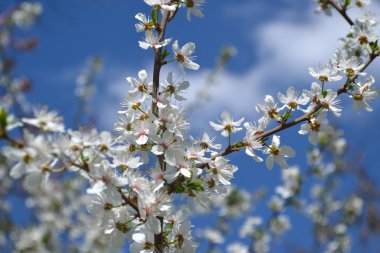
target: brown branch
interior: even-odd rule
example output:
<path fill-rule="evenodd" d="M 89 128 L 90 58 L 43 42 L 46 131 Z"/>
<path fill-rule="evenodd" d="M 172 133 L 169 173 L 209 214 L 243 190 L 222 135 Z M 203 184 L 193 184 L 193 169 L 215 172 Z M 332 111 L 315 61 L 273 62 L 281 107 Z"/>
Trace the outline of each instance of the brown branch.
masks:
<path fill-rule="evenodd" d="M 153 90 L 152 97 L 153 95 L 152 108 L 152 113 L 158 117 L 159 112 L 158 108 L 157 103 L 154 99 L 156 99 L 159 93 L 160 79 L 160 74 L 161 68 L 163 64 L 162 59 L 162 48 L 155 49 L 154 69 L 153 72 Z M 159 33 L 158 37 L 160 42 L 164 40 L 166 28 L 169 21 L 173 19 L 177 11 L 171 14 L 172 13 L 168 11 L 164 11 L 160 25 Z M 154 242 L 155 252 L 163 252 L 164 250 L 163 224 L 163 217 L 156 217 L 160 220 L 161 228 L 161 233 L 154 235 Z M 164 156 L 160 155 L 158 158 L 161 170 L 165 170 Z"/>
<path fill-rule="evenodd" d="M 13 146 L 19 148 L 23 148 L 25 145 L 22 143 L 16 140 L 11 137 L 6 133 L 4 133 L 0 135 L 0 138 L 2 138 L 8 142 Z"/>
<path fill-rule="evenodd" d="M 139 210 L 136 203 L 135 205 L 130 198 L 124 195 L 123 191 L 122 193 L 122 188 L 118 187 L 117 190 L 120 194 L 122 198 L 125 203 L 126 204 L 132 207 L 137 213 L 137 217 L 141 217 L 140 216 Z"/>
<path fill-rule="evenodd" d="M 270 136 L 274 134 L 282 131 L 293 126 L 297 125 L 302 122 L 309 120 L 312 115 L 319 111 L 323 107 L 320 104 L 315 106 L 308 112 L 290 122 L 283 123 L 261 134 L 257 135 L 256 140 L 261 140 Z M 240 150 L 243 148 L 235 145 L 230 145 L 224 150 L 217 154 L 211 157 L 213 161 L 220 156 L 226 156 L 230 154 Z M 358 75 L 356 75 L 351 78 L 349 78 L 341 88 L 337 90 L 337 95 L 347 92 L 351 84 L 357 79 Z M 380 50 L 378 50 L 371 55 L 367 61 L 360 70 L 359 72 L 363 72 L 380 54 Z M 208 163 L 202 163 L 197 166 L 199 168 L 204 168 L 208 166 Z"/>
<path fill-rule="evenodd" d="M 158 111 L 157 102 L 153 100 L 158 96 L 159 92 L 160 78 L 160 73 L 162 65 L 163 65 L 162 60 L 162 48 L 158 48 L 160 49 L 155 49 L 154 69 L 153 72 L 153 92 L 152 94 L 153 98 L 152 107 L 152 111 L 154 115 L 158 116 Z M 169 11 L 165 11 L 162 18 L 160 26 L 160 29 L 158 37 L 160 42 L 164 40 L 165 33 L 168 21 L 169 21 L 170 13 Z"/>

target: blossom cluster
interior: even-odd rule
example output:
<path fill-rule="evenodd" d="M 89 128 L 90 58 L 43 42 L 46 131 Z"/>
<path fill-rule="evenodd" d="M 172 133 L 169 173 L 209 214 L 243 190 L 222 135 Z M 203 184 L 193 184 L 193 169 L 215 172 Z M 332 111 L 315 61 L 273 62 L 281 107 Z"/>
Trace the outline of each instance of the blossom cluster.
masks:
<path fill-rule="evenodd" d="M 118 111 L 119 117 L 114 126 L 114 135 L 105 131 L 67 129 L 58 113 L 45 107 L 35 107 L 31 113 L 15 117 L 9 108 L 12 104 L 21 102 L 23 84 L 15 85 L 3 75 L 1 82 L 11 103 L 2 105 L 0 116 L 0 137 L 10 144 L 3 147 L 2 152 L 10 168 L 9 175 L 14 179 L 22 179 L 22 184 L 32 197 L 28 202 L 31 207 L 41 210 L 39 218 L 45 225 L 38 228 L 14 233 L 13 237 L 26 238 L 30 233 L 31 239 L 22 240 L 14 247 L 21 252 L 31 248 L 37 252 L 43 252 L 57 242 L 42 243 L 51 229 L 62 231 L 73 215 L 83 209 L 86 203 L 98 226 L 94 229 L 89 218 L 78 215 L 78 226 L 70 227 L 70 235 L 76 239 L 80 225 L 90 231 L 86 236 L 82 251 L 88 251 L 96 244 L 105 245 L 108 239 L 113 251 L 119 251 L 128 239 L 131 252 L 195 252 L 198 244 L 194 239 L 190 218 L 193 213 L 209 209 L 223 198 L 234 203 L 220 202 L 221 214 L 233 217 L 243 211 L 248 211 L 251 197 L 237 192 L 229 186 L 238 168 L 226 158 L 228 154 L 242 150 L 257 162 L 263 162 L 265 157 L 267 169 L 272 169 L 276 163 L 282 168 L 283 185 L 279 186 L 269 205 L 274 214 L 268 223 L 267 232 L 262 218 L 254 216 L 247 218 L 240 232 L 241 237 L 249 237 L 255 242 L 253 252 L 268 252 L 270 239 L 281 235 L 291 228 L 290 219 L 282 212 L 287 205 L 295 203 L 293 199 L 299 194 L 302 181 L 298 167 L 289 167 L 287 159 L 296 156 L 293 147 L 281 144 L 280 131 L 300 124 L 299 134 L 306 135 L 312 144 L 318 145 L 325 136 L 337 136 L 338 132 L 327 122 L 329 112 L 338 117 L 343 113 L 338 96 L 345 93 L 351 98 L 356 110 L 372 111 L 369 101 L 379 95 L 373 87 L 374 78 L 363 71 L 379 55 L 378 36 L 375 31 L 376 22 L 372 13 L 366 12 L 352 23 L 351 29 L 332 59 L 309 69 L 310 75 L 317 80 L 301 92 L 290 86 L 284 94 L 279 92 L 276 99 L 270 95 L 265 96 L 264 103 L 255 106 L 260 118 L 255 122 L 249 122 L 242 118 L 235 121 L 229 112 L 223 111 L 220 122 L 209 121 L 212 128 L 228 139 L 228 145 L 223 149 L 213 136 L 205 132 L 199 137 L 189 136 L 190 126 L 180 102 L 185 100 L 185 94 L 190 85 L 189 81 L 180 79 L 176 73 L 170 71 L 164 81 L 160 81 L 160 71 L 162 67 L 173 62 L 177 63 L 181 72 L 201 68 L 195 61 L 195 43 L 189 42 L 180 47 L 180 41 L 165 37 L 166 28 L 182 9 L 186 9 L 188 20 L 193 15 L 201 18 L 204 0 L 179 1 L 175 0 L 144 0 L 151 9 L 151 16 L 141 13 L 136 14 L 136 32 L 144 32 L 144 39 L 138 42 L 141 49 L 153 51 L 155 60 L 153 74 L 149 75 L 147 70 L 140 70 L 135 77 L 127 77 L 126 81 L 130 88 Z M 351 216 L 349 221 L 337 224 L 334 236 L 342 241 L 334 240 L 329 247 L 333 249 L 345 248 L 347 239 L 340 236 L 361 212 L 361 199 L 354 196 L 335 206 Z M 16 25 L 24 28 L 31 25 L 35 17 L 41 13 L 40 5 L 23 4 L 7 16 Z M 66 189 L 55 186 L 54 182 L 63 172 L 80 174 Z M 326 226 L 326 214 L 321 214 L 316 204 L 310 204 L 307 209 L 314 222 L 320 226 Z M 215 244 L 224 242 L 222 235 L 211 229 L 206 229 L 202 234 Z M 248 248 L 236 242 L 228 247 L 228 252 L 248 252 Z M 49 213 L 47 207 L 53 205 L 66 214 L 57 221 L 54 213 Z M 82 80 L 76 95 L 86 97 L 85 87 L 89 80 Z M 232 143 L 233 134 L 246 129 L 243 140 Z M 322 202 L 328 200 L 328 195 L 315 190 L 314 197 Z M 85 187 L 86 199 L 77 199 L 73 193 L 80 193 L 81 187 Z M 0 42 L 3 47 L 9 45 L 5 33 L 0 33 Z M 20 129 L 20 138 L 12 137 L 13 129 Z M 319 4 L 327 4 L 327 10 L 333 2 L 320 0 Z M 61 204 L 67 201 L 76 204 L 66 208 Z M 1 64 L 1 71 L 6 72 L 6 60 Z M 343 79 L 347 80 L 339 86 L 333 86 Z M 52 192 L 59 192 L 54 198 L 48 194 Z M 321 173 L 325 175 L 331 173 L 327 169 Z"/>

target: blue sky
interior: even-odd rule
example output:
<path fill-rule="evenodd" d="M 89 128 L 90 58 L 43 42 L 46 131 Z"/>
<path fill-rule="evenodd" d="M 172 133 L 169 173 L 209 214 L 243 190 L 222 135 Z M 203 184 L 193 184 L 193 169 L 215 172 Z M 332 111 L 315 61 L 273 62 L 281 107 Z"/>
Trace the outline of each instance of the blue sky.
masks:
<path fill-rule="evenodd" d="M 224 45 L 233 45 L 240 52 L 231 61 L 226 72 L 220 75 L 219 84 L 214 88 L 211 100 L 193 114 L 191 120 L 194 136 L 204 130 L 210 130 L 208 120 L 216 120 L 224 109 L 233 113 L 236 120 L 242 116 L 251 121 L 257 120 L 258 116 L 254 109 L 255 104 L 262 102 L 266 94 L 276 95 L 278 91 L 284 92 L 288 86 L 293 85 L 299 89 L 308 88 L 313 80 L 308 73 L 308 67 L 327 60 L 339 45 L 337 38 L 345 36 L 349 26 L 336 13 L 331 17 L 313 14 L 312 0 L 233 0 L 210 0 L 204 5 L 204 19 L 193 18 L 191 22 L 186 21 L 185 13 L 181 12 L 168 29 L 167 35 L 183 44 L 190 41 L 197 43 L 196 60 L 201 66 L 200 72 L 188 72 L 180 77 L 191 80 L 191 88 L 188 94 L 190 102 L 194 99 L 196 93 L 204 83 L 206 73 L 214 67 L 215 59 Z M 143 1 L 113 0 L 43 0 L 44 14 L 31 32 L 38 37 L 41 45 L 33 52 L 19 56 L 18 73 L 32 77 L 34 88 L 29 97 L 32 102 L 46 104 L 51 108 L 59 111 L 64 115 L 69 126 L 76 108 L 74 93 L 75 81 L 89 56 L 101 56 L 104 61 L 104 68 L 97 81 L 98 86 L 94 101 L 94 109 L 100 128 L 111 130 L 121 100 L 129 91 L 124 77 L 135 76 L 139 70 L 145 68 L 151 74 L 153 57 L 152 52 L 140 49 L 137 42 L 144 35 L 135 33 L 134 25 L 135 21 L 134 17 L 137 12 L 150 13 Z M 374 170 L 378 165 L 377 156 L 379 136 L 378 125 L 380 102 L 374 102 L 375 111 L 371 114 L 363 112 L 358 116 L 352 109 L 350 101 L 343 98 L 346 109 L 340 120 L 331 120 L 345 131 L 345 135 L 350 141 L 348 146 L 361 147 L 368 166 L 372 168 L 373 177 L 378 179 L 380 174 Z M 231 160 L 241 167 L 233 181 L 246 189 L 251 190 L 264 185 L 270 189 L 280 182 L 280 169 L 276 167 L 270 172 L 243 155 L 232 155 Z M 304 166 L 305 156 L 302 151 L 309 147 L 307 139 L 297 135 L 297 127 L 283 133 L 283 142 L 294 147 L 299 154 L 289 163 Z M 307 230 L 303 218 L 295 219 L 294 230 L 289 236 L 294 241 Z M 367 70 L 379 79 L 379 60 Z M 162 72 L 167 73 L 169 69 L 178 70 L 174 64 Z M 373 5 L 380 14 L 380 5 Z M 305 237 L 305 243 L 310 243 L 310 238 Z"/>

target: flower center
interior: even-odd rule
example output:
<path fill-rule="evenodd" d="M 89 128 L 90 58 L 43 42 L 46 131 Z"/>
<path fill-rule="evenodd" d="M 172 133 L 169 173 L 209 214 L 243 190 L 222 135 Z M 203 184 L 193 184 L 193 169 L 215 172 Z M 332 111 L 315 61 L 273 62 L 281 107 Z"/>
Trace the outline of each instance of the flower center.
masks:
<path fill-rule="evenodd" d="M 32 156 L 27 153 L 23 156 L 23 159 L 24 163 L 28 164 L 31 160 L 32 162 L 33 157 L 32 159 Z"/>
<path fill-rule="evenodd" d="M 193 0 L 186 0 L 186 7 L 189 8 L 193 8 L 195 4 Z"/>
<path fill-rule="evenodd" d="M 274 109 L 271 109 L 268 113 L 268 115 L 271 116 L 269 117 L 273 119 L 276 118 L 276 117 L 278 114 L 277 110 L 273 108 Z"/>
<path fill-rule="evenodd" d="M 145 242 L 144 247 L 144 249 L 152 249 L 154 245 L 153 244 L 149 242 Z"/>
<path fill-rule="evenodd" d="M 369 43 L 368 38 L 366 35 L 363 35 L 359 36 L 358 40 L 360 44 L 368 44 Z"/>
<path fill-rule="evenodd" d="M 270 153 L 274 156 L 278 156 L 280 154 L 280 150 L 275 146 L 272 146 L 270 150 Z"/>
<path fill-rule="evenodd" d="M 175 237 L 176 241 L 176 246 L 177 244 L 178 248 L 182 248 L 183 242 L 184 244 L 184 239 L 183 235 L 179 234 L 178 233 Z"/>
<path fill-rule="evenodd" d="M 113 204 L 111 203 L 105 203 L 103 209 L 104 207 L 104 210 L 108 211 L 112 210 L 113 206 Z"/>
<path fill-rule="evenodd" d="M 229 133 L 232 132 L 233 126 L 234 125 L 228 124 L 224 127 L 224 130 L 228 131 Z"/>
<path fill-rule="evenodd" d="M 293 101 L 289 103 L 288 102 L 288 106 L 292 109 L 297 109 L 297 103 Z"/>
<path fill-rule="evenodd" d="M 360 93 L 356 93 L 353 97 L 354 100 L 358 101 L 362 101 L 363 99 L 363 95 Z"/>
<path fill-rule="evenodd" d="M 116 228 L 117 229 L 123 233 L 126 233 L 130 231 L 130 229 L 127 224 L 128 223 L 123 223 L 119 221 L 115 224 Z"/>
<path fill-rule="evenodd" d="M 143 93 L 143 92 L 147 92 L 147 88 L 145 84 L 141 84 L 138 86 L 138 90 Z"/>
<path fill-rule="evenodd" d="M 315 121 L 310 122 L 309 125 L 311 129 L 312 132 L 319 132 L 320 130 L 320 124 L 319 122 L 315 120 Z"/>
<path fill-rule="evenodd" d="M 353 77 L 355 75 L 355 71 L 351 68 L 347 68 L 346 70 L 345 68 L 345 72 L 348 77 Z"/>
<path fill-rule="evenodd" d="M 185 60 L 185 56 L 181 54 L 177 54 L 176 59 L 179 63 L 183 63 Z"/>
<path fill-rule="evenodd" d="M 328 77 L 324 75 L 320 75 L 319 78 L 320 81 L 324 82 L 328 81 Z"/>
<path fill-rule="evenodd" d="M 168 87 L 167 85 L 166 91 L 167 93 L 172 94 L 175 92 L 175 87 L 173 85 L 169 85 Z"/>

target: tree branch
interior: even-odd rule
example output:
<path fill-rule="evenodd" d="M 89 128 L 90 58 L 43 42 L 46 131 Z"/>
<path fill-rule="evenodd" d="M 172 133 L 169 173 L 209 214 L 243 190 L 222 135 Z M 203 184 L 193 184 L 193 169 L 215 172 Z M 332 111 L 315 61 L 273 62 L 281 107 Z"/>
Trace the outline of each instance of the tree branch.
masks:
<path fill-rule="evenodd" d="M 322 108 L 322 105 L 316 105 L 308 112 L 290 122 L 283 123 L 261 134 L 257 135 L 256 140 L 261 140 L 270 136 L 274 134 L 282 131 L 293 126 L 297 125 L 302 122 L 309 120 L 312 115 Z M 213 161 L 220 156 L 225 156 L 240 150 L 245 147 L 239 147 L 235 145 L 230 145 L 224 150 L 217 154 L 211 157 Z M 346 93 L 351 83 L 355 81 L 358 76 L 358 74 L 347 80 L 341 88 L 337 90 L 337 95 L 344 93 Z M 380 54 L 380 50 L 378 50 L 372 54 L 371 54 L 369 58 L 360 70 L 362 73 Z M 208 163 L 202 163 L 197 166 L 199 168 L 204 168 L 208 166 Z"/>

